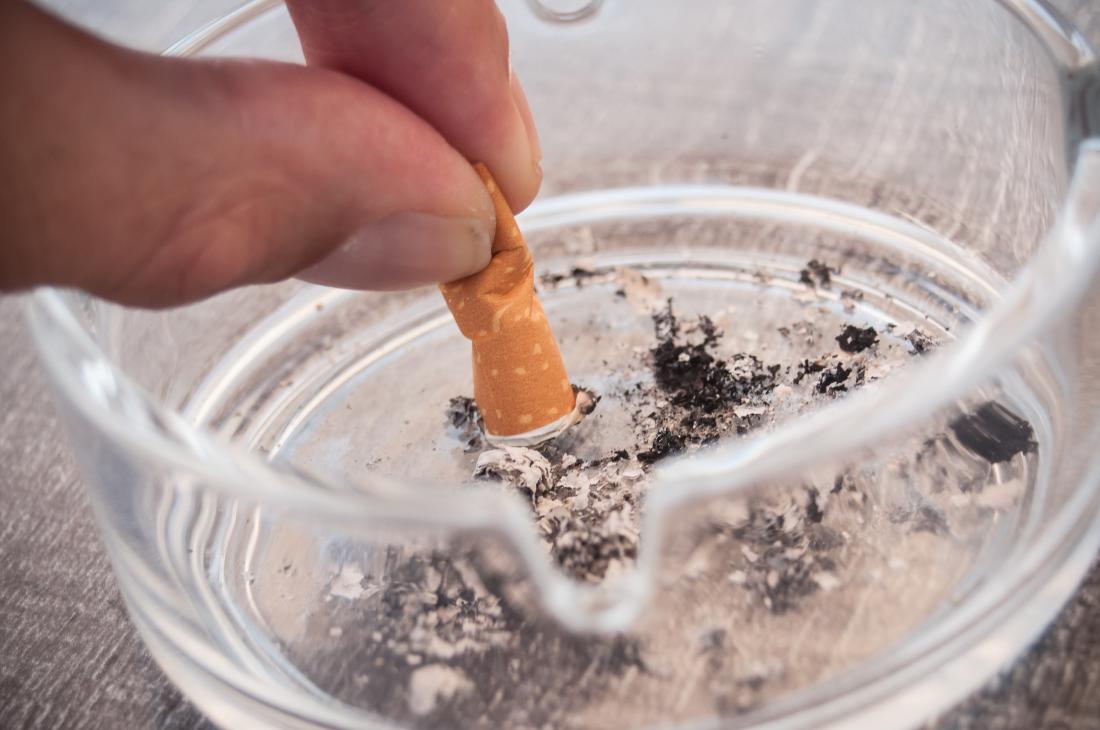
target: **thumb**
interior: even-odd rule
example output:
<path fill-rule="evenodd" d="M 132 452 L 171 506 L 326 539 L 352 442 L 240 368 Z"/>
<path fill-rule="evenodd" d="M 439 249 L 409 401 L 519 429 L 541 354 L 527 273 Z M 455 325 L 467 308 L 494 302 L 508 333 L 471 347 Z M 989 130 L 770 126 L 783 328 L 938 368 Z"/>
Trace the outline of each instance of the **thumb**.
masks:
<path fill-rule="evenodd" d="M 313 281 L 354 288 L 395 288 L 454 279 L 481 269 L 488 260 L 494 221 L 490 198 L 472 168 L 430 125 L 380 91 L 335 72 L 274 63 L 239 61 L 202 62 L 166 59 L 111 47 L 19 2 L 0 4 L 0 188 L 0 288 L 21 288 L 43 283 L 79 287 L 126 304 L 166 306 L 194 300 L 240 284 L 279 280 L 300 271 Z"/>
<path fill-rule="evenodd" d="M 287 0 L 287 5 L 298 31 L 308 63 L 341 71 L 386 92 L 436 127 L 450 143 L 472 161 L 486 163 L 515 212 L 524 209 L 536 195 L 542 181 L 540 141 L 525 94 L 509 63 L 509 42 L 505 20 L 492 0 Z"/>

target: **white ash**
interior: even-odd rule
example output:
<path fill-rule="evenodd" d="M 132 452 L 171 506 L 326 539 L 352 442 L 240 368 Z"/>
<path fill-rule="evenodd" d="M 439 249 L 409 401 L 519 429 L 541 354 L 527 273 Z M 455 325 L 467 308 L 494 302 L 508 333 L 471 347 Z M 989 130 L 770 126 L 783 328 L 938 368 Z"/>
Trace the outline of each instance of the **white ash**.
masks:
<path fill-rule="evenodd" d="M 484 451 L 479 455 L 473 474 L 475 479 L 495 479 L 506 483 L 525 493 L 534 501 L 549 484 L 552 477 L 552 469 L 548 460 L 539 452 L 529 448 L 505 446 Z"/>
<path fill-rule="evenodd" d="M 362 584 L 365 575 L 359 567 L 353 564 L 345 564 L 335 576 L 329 588 L 329 593 L 333 596 L 350 600 L 356 600 L 364 595 L 365 590 Z"/>
<path fill-rule="evenodd" d="M 414 671 L 410 677 L 408 697 L 409 708 L 414 715 L 426 715 L 435 709 L 439 700 L 451 700 L 457 693 L 471 691 L 474 686 L 468 677 L 460 670 L 444 664 L 429 664 Z"/>

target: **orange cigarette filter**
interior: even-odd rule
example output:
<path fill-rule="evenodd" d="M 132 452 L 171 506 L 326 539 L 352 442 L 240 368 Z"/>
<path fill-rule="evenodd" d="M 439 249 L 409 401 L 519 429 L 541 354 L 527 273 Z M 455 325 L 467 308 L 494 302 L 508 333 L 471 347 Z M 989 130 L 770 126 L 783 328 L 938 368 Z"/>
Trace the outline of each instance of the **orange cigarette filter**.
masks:
<path fill-rule="evenodd" d="M 533 260 L 507 202 L 486 167 L 478 162 L 475 168 L 487 187 L 495 206 L 496 226 L 491 259 L 486 268 L 476 274 L 439 286 L 461 332 L 472 344 L 474 394 L 488 435 L 523 440 L 525 435 L 552 434 L 568 425 L 573 415 L 576 399 L 555 338 L 534 290 Z"/>

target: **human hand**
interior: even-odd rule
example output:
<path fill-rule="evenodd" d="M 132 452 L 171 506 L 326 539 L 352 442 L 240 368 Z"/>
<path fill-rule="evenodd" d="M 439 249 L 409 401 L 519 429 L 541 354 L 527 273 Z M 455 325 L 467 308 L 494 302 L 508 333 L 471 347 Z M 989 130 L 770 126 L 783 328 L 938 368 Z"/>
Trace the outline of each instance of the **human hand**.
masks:
<path fill-rule="evenodd" d="M 311 67 L 247 60 L 179 60 L 144 54 L 103 43 L 24 3 L 7 0 L 0 9 L 0 290 L 47 284 L 78 287 L 121 303 L 165 307 L 192 301 L 238 285 L 279 280 L 297 274 L 311 281 L 350 288 L 389 289 L 455 279 L 481 269 L 489 259 L 494 219 L 490 199 L 469 161 L 483 161 L 490 167 L 514 209 L 523 209 L 536 194 L 541 178 L 537 137 L 523 93 L 510 71 L 504 23 L 492 0 L 292 0 L 288 3 Z"/>

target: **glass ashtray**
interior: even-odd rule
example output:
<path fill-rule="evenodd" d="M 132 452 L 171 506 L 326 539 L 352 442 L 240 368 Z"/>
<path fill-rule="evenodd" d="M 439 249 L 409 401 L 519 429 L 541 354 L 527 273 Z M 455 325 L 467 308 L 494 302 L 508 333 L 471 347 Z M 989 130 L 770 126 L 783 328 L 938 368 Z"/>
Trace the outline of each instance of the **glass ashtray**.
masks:
<path fill-rule="evenodd" d="M 570 3 L 502 1 L 514 58 L 542 133 L 544 191 L 519 220 L 536 259 L 537 288 L 575 385 L 595 395 L 596 409 L 578 425 L 537 448 L 494 448 L 479 432 L 468 350 L 438 291 L 359 293 L 290 282 L 239 290 L 163 313 L 124 309 L 71 291 L 40 291 L 28 310 L 35 337 L 66 417 L 108 550 L 133 619 L 157 661 L 206 714 L 223 727 L 515 728 L 908 727 L 918 725 L 980 685 L 1036 637 L 1076 586 L 1100 544 L 1100 349 L 1091 336 L 1100 322 L 1100 145 L 1092 141 L 1100 111 L 1098 59 L 1083 37 L 1040 0 L 821 2 L 610 0 Z M 171 54 L 242 55 L 301 61 L 296 36 L 281 4 L 257 1 L 180 41 Z"/>

